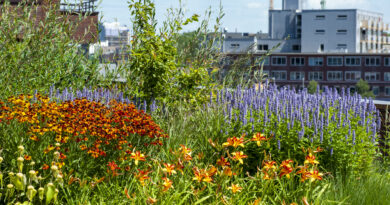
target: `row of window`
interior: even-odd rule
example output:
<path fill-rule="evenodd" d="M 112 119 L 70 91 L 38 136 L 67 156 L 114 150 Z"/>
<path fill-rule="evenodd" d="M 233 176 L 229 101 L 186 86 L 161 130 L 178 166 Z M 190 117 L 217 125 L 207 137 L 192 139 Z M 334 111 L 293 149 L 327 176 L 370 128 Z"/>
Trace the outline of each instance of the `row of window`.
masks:
<path fill-rule="evenodd" d="M 347 20 L 348 16 L 343 14 L 340 14 L 339 16 L 338 14 L 336 19 L 339 20 Z M 326 19 L 326 15 L 316 15 L 315 18 L 315 20 L 324 20 Z"/>
<path fill-rule="evenodd" d="M 342 35 L 346 35 L 347 34 L 347 30 L 345 29 L 338 29 L 336 33 L 337 34 Z M 316 29 L 315 32 L 315 34 L 325 34 L 325 30 L 323 29 Z"/>
<path fill-rule="evenodd" d="M 344 80 L 343 71 L 329 71 L 325 74 L 327 74 L 327 80 L 330 81 L 342 81 Z M 276 80 L 287 80 L 287 71 L 281 71 L 277 70 L 279 71 L 264 71 L 265 73 Z M 345 81 L 357 81 L 361 79 L 363 74 L 359 71 L 345 71 Z M 364 75 L 364 80 L 369 81 L 380 81 L 381 73 L 379 72 L 365 72 Z M 321 71 L 314 71 L 308 73 L 309 80 L 321 81 L 324 80 L 324 73 Z M 290 72 L 290 80 L 304 80 L 305 78 L 305 72 L 301 71 L 292 71 L 294 72 Z M 384 80 L 386 81 L 390 81 L 390 72 L 385 72 L 384 75 Z"/>
<path fill-rule="evenodd" d="M 362 57 L 348 56 L 350 57 L 327 57 L 327 65 L 330 66 L 361 66 L 362 64 Z M 372 56 L 374 57 L 369 56 L 371 57 L 364 57 L 365 61 L 364 61 L 366 66 L 381 66 L 381 57 Z M 272 65 L 280 66 L 284 66 L 287 65 L 287 57 L 283 56 L 273 56 L 271 61 Z M 323 66 L 324 64 L 324 58 L 322 57 L 309 57 L 309 66 Z M 290 60 L 290 65 L 295 66 L 304 66 L 305 64 L 305 58 L 303 57 L 291 57 Z M 384 60 L 384 65 L 386 66 L 390 66 L 390 57 L 385 57 Z M 265 65 L 269 65 L 268 59 L 265 59 L 264 64 Z"/>

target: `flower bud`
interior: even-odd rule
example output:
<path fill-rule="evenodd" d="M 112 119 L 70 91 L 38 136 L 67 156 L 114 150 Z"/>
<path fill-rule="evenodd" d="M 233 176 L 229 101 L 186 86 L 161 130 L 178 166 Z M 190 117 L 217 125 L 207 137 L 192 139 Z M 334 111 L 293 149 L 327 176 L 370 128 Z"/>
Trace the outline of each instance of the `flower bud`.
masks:
<path fill-rule="evenodd" d="M 38 193 L 40 201 L 42 201 L 44 197 L 44 189 L 45 188 L 41 187 L 38 189 Z"/>
<path fill-rule="evenodd" d="M 6 198 L 12 199 L 13 198 L 14 190 L 14 185 L 13 184 L 9 184 L 7 185 Z"/>
<path fill-rule="evenodd" d="M 20 145 L 19 147 L 18 145 L 18 151 L 20 155 L 23 154 L 24 150 L 24 146 Z"/>
<path fill-rule="evenodd" d="M 9 189 L 13 189 L 14 187 L 14 185 L 12 184 L 8 184 L 7 187 Z"/>
<path fill-rule="evenodd" d="M 0 155 L 0 162 L 1 164 L 3 160 L 4 160 Z"/>
<path fill-rule="evenodd" d="M 60 156 L 60 153 L 58 151 L 54 152 L 55 161 L 56 160 L 58 160 Z"/>
<path fill-rule="evenodd" d="M 13 172 L 9 172 L 8 174 L 11 178 L 12 177 L 15 175 Z"/>
<path fill-rule="evenodd" d="M 38 176 L 37 179 L 40 181 L 44 179 L 42 176 Z"/>
<path fill-rule="evenodd" d="M 30 170 L 29 172 L 29 176 L 31 180 L 37 180 L 37 172 L 33 170 Z"/>
<path fill-rule="evenodd" d="M 47 184 L 46 197 L 46 204 L 50 204 L 53 199 L 55 195 L 55 191 L 54 188 L 55 190 L 54 184 L 50 182 L 50 183 Z"/>
<path fill-rule="evenodd" d="M 33 161 L 31 161 L 30 166 L 34 166 L 35 164 L 35 162 Z"/>
<path fill-rule="evenodd" d="M 58 167 L 55 165 L 54 164 L 51 168 L 52 171 L 55 172 L 53 171 L 58 171 Z"/>
<path fill-rule="evenodd" d="M 56 148 L 57 147 L 60 147 L 61 146 L 60 143 L 56 142 L 58 143 L 55 143 Z"/>
<path fill-rule="evenodd" d="M 30 185 L 29 187 L 28 185 L 27 192 L 27 198 L 28 198 L 30 202 L 34 200 L 33 199 L 35 196 L 37 192 L 34 187 Z"/>
<path fill-rule="evenodd" d="M 22 173 L 23 168 L 23 164 L 24 160 L 23 157 L 18 157 L 17 160 L 17 165 L 20 173 L 21 171 Z"/>

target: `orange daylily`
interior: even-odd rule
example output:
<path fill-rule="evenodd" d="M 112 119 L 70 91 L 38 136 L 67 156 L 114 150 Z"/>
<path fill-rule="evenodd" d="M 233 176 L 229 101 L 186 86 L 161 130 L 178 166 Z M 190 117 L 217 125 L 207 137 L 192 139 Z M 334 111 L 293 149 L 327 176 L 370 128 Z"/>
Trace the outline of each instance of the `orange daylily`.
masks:
<path fill-rule="evenodd" d="M 27 155 L 24 155 L 24 159 L 28 161 L 30 161 L 31 160 L 31 156 Z"/>
<path fill-rule="evenodd" d="M 311 182 L 315 181 L 316 180 L 322 180 L 323 178 L 322 179 L 323 174 L 321 172 L 320 174 L 318 170 L 314 170 L 309 172 L 310 174 L 310 178 Z"/>
<path fill-rule="evenodd" d="M 131 153 L 131 154 L 130 158 L 135 160 L 135 165 L 138 165 L 138 161 L 144 161 L 146 160 L 145 155 L 140 152 L 141 151 L 137 151 L 134 153 L 135 152 Z"/>
<path fill-rule="evenodd" d="M 165 172 L 169 174 L 167 175 L 176 174 L 175 167 L 175 165 L 171 164 L 164 163 L 165 168 L 161 168 L 163 169 L 161 170 Z"/>
<path fill-rule="evenodd" d="M 151 172 L 148 170 L 146 171 L 138 169 L 138 174 L 137 172 L 136 177 L 140 182 L 143 187 L 144 185 L 144 181 L 149 179 L 151 178 L 147 175 Z"/>
<path fill-rule="evenodd" d="M 280 164 L 281 170 L 279 176 L 280 177 L 284 176 L 285 174 L 288 179 L 290 178 L 290 174 L 293 170 L 293 169 L 290 163 L 294 162 L 292 161 L 294 160 L 284 160 L 281 165 Z"/>
<path fill-rule="evenodd" d="M 189 148 L 188 149 L 185 145 L 181 145 L 180 144 L 181 148 L 179 148 L 180 153 L 184 156 L 190 154 L 192 150 Z"/>
<path fill-rule="evenodd" d="M 266 141 L 270 139 L 271 138 L 266 138 L 265 135 L 264 135 L 260 133 L 255 133 L 257 134 L 254 134 L 251 140 L 251 141 L 255 141 L 259 147 L 260 145 L 261 147 L 261 143 L 264 141 Z"/>
<path fill-rule="evenodd" d="M 233 194 L 237 192 L 241 192 L 242 188 L 243 187 L 241 187 L 237 184 L 232 184 L 232 186 L 228 188 L 228 189 L 232 190 Z"/>
<path fill-rule="evenodd" d="M 221 158 L 217 160 L 217 165 L 222 166 L 220 167 L 230 166 L 230 162 L 227 160 L 229 159 L 227 159 L 222 156 L 221 157 Z"/>
<path fill-rule="evenodd" d="M 267 171 L 270 170 L 275 170 L 276 168 L 275 164 L 277 163 L 274 161 L 266 161 L 268 162 L 263 162 L 264 164 L 263 168 Z"/>
<path fill-rule="evenodd" d="M 312 165 L 316 164 L 319 164 L 319 162 L 317 161 L 315 156 L 310 152 L 309 151 L 309 155 L 307 155 L 305 159 L 304 164 L 314 164 Z"/>
<path fill-rule="evenodd" d="M 244 147 L 244 136 L 240 137 L 242 138 L 232 137 L 234 138 L 229 138 L 226 140 L 228 141 L 222 144 L 224 148 L 225 147 L 232 146 L 232 147 L 237 148 L 239 146 Z"/>
<path fill-rule="evenodd" d="M 243 160 L 241 160 L 248 157 L 247 155 L 243 155 L 245 154 L 241 151 L 236 152 L 232 153 L 233 157 L 234 155 L 233 160 L 239 161 L 242 165 L 243 164 Z"/>
<path fill-rule="evenodd" d="M 163 192 L 165 192 L 171 188 L 173 188 L 172 183 L 173 185 L 173 181 L 165 177 L 161 179 L 163 179 L 163 185 L 162 183 L 163 187 Z"/>

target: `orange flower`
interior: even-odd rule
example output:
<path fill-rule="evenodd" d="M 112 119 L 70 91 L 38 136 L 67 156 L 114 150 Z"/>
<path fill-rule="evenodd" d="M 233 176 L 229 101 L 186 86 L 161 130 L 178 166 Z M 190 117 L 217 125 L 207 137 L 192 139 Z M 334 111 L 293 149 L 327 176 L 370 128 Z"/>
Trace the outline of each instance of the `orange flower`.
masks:
<path fill-rule="evenodd" d="M 239 151 L 232 153 L 233 157 L 234 155 L 233 160 L 238 161 L 242 164 L 243 164 L 243 160 L 241 160 L 248 157 L 247 155 L 243 155 L 245 154 L 241 151 Z"/>
<path fill-rule="evenodd" d="M 49 145 L 48 148 L 47 147 L 44 151 L 44 154 L 46 154 L 53 150 L 54 150 L 55 147 L 53 145 Z"/>
<path fill-rule="evenodd" d="M 163 192 L 165 192 L 169 190 L 171 188 L 173 188 L 172 183 L 173 185 L 173 181 L 165 177 L 161 179 L 163 179 L 163 185 L 162 183 L 163 187 Z"/>
<path fill-rule="evenodd" d="M 225 158 L 222 156 L 221 157 L 221 158 L 217 160 L 217 165 L 221 166 L 222 167 L 226 166 L 230 166 L 230 162 Z"/>
<path fill-rule="evenodd" d="M 232 191 L 234 195 L 236 192 L 241 192 L 242 188 L 243 187 L 241 187 L 237 184 L 232 184 L 232 186 L 227 189 L 233 190 Z"/>
<path fill-rule="evenodd" d="M 143 187 L 144 185 L 145 180 L 147 180 L 151 178 L 147 175 L 151 172 L 148 170 L 146 171 L 138 169 L 138 174 L 136 174 L 136 177 L 140 182 Z"/>
<path fill-rule="evenodd" d="M 131 153 L 131 154 L 130 158 L 135 160 L 135 165 L 138 165 L 138 161 L 145 161 L 146 159 L 144 154 L 140 153 L 140 151 L 136 151 L 136 153 Z"/>
<path fill-rule="evenodd" d="M 149 204 L 153 204 L 157 202 L 157 199 L 149 197 L 147 200 L 148 205 Z"/>
<path fill-rule="evenodd" d="M 264 141 L 267 141 L 271 138 L 266 138 L 265 135 L 264 135 L 260 133 L 255 133 L 257 134 L 254 134 L 251 140 L 251 141 L 255 141 L 259 147 L 260 145 L 261 147 L 261 143 Z"/>
<path fill-rule="evenodd" d="M 86 150 L 87 148 L 87 146 L 85 145 L 81 145 L 79 146 L 81 150 Z"/>
<path fill-rule="evenodd" d="M 193 180 L 195 180 L 199 182 L 201 182 L 203 180 L 203 176 L 200 170 L 198 169 L 200 168 L 195 167 L 193 168 L 193 172 L 195 176 L 194 178 L 193 176 Z"/>
<path fill-rule="evenodd" d="M 280 164 L 281 170 L 279 176 L 280 177 L 284 176 L 285 174 L 288 179 L 290 178 L 290 174 L 293 170 L 293 169 L 290 163 L 294 162 L 291 160 L 286 160 L 284 161 L 283 161 L 281 165 Z"/>
<path fill-rule="evenodd" d="M 235 175 L 232 171 L 230 167 L 224 167 L 223 170 L 222 175 L 228 176 L 231 177 L 233 175 Z"/>
<path fill-rule="evenodd" d="M 175 167 L 175 165 L 171 164 L 164 163 L 165 168 L 161 168 L 163 169 L 161 170 L 165 172 L 169 174 L 167 175 L 176 174 Z"/>
<path fill-rule="evenodd" d="M 189 148 L 188 149 L 185 145 L 181 145 L 180 144 L 181 148 L 179 148 L 180 153 L 184 156 L 190 154 L 192 150 Z"/>
<path fill-rule="evenodd" d="M 49 165 L 45 164 L 44 164 L 42 168 L 44 170 L 46 170 L 50 168 Z"/>
<path fill-rule="evenodd" d="M 275 170 L 276 168 L 275 164 L 277 163 L 274 161 L 266 161 L 268 162 L 264 162 L 264 164 L 263 168 L 267 171 L 271 170 Z"/>
<path fill-rule="evenodd" d="M 30 161 L 31 160 L 31 156 L 27 155 L 24 155 L 24 159 L 28 161 Z"/>
<path fill-rule="evenodd" d="M 309 151 L 309 155 L 307 155 L 305 159 L 304 164 L 314 164 L 312 165 L 316 164 L 319 164 L 319 162 L 317 161 L 315 156 L 310 152 Z"/>
<path fill-rule="evenodd" d="M 268 180 L 272 179 L 267 171 L 263 170 L 262 173 L 263 171 L 263 178 L 264 180 Z"/>
<path fill-rule="evenodd" d="M 107 166 L 111 169 L 110 170 L 114 172 L 115 170 L 120 169 L 117 164 L 113 161 L 111 162 L 109 162 Z"/>
<path fill-rule="evenodd" d="M 240 138 L 235 137 L 231 138 L 229 138 L 226 140 L 228 141 L 222 144 L 224 148 L 225 147 L 232 146 L 232 147 L 237 148 L 239 146 L 244 147 L 244 138 L 243 136 Z"/>
<path fill-rule="evenodd" d="M 310 171 L 310 178 L 311 182 L 312 182 L 316 180 L 322 180 L 323 178 L 322 179 L 323 174 L 321 172 L 320 174 L 318 170 L 312 170 L 314 171 Z"/>

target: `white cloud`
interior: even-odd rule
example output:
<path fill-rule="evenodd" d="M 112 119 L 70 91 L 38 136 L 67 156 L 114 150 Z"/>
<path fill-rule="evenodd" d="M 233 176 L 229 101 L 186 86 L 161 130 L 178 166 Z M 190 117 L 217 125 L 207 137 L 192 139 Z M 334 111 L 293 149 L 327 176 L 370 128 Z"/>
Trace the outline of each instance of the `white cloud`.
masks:
<path fill-rule="evenodd" d="M 265 8 L 265 5 L 263 3 L 259 2 L 250 2 L 246 4 L 246 7 L 250 9 L 263 8 Z"/>

